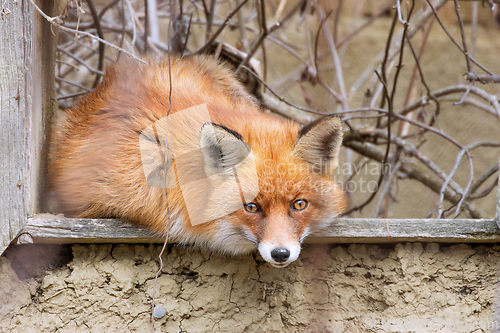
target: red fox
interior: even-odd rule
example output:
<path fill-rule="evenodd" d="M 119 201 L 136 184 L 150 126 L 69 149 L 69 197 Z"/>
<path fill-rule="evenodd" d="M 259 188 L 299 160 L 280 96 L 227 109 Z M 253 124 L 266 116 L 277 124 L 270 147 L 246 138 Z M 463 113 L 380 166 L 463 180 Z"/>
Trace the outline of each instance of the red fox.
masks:
<path fill-rule="evenodd" d="M 50 187 L 59 211 L 69 217 L 92 218 L 121 218 L 149 228 L 161 236 L 168 236 L 169 240 L 232 255 L 247 253 L 258 249 L 264 259 L 276 267 L 284 267 L 297 259 L 304 239 L 308 234 L 329 225 L 347 206 L 346 196 L 332 175 L 338 164 L 338 156 L 343 134 L 340 118 L 325 116 L 302 128 L 299 123 L 278 118 L 261 110 L 258 103 L 235 78 L 229 68 L 208 57 L 192 56 L 182 58 L 171 56 L 171 62 L 149 59 L 146 65 L 130 59 L 117 62 L 108 68 L 101 84 L 70 109 L 63 111 L 56 121 L 52 136 L 49 164 Z M 180 120 L 154 127 L 159 121 L 201 105 L 207 112 L 210 121 L 201 121 L 189 112 Z M 172 78 L 172 93 L 170 97 L 169 72 Z M 184 143 L 183 138 L 191 136 L 192 142 Z"/>

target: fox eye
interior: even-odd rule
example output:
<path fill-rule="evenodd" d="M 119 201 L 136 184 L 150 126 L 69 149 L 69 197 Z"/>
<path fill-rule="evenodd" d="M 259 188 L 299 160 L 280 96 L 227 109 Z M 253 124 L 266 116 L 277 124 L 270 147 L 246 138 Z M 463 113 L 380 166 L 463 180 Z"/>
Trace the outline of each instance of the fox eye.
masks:
<path fill-rule="evenodd" d="M 247 203 L 249 204 L 245 204 L 244 207 L 245 210 L 250 213 L 257 213 L 260 211 L 260 207 L 257 204 L 253 203 Z"/>
<path fill-rule="evenodd" d="M 298 211 L 303 210 L 308 206 L 308 201 L 304 199 L 298 199 L 292 203 L 292 207 L 293 209 Z"/>

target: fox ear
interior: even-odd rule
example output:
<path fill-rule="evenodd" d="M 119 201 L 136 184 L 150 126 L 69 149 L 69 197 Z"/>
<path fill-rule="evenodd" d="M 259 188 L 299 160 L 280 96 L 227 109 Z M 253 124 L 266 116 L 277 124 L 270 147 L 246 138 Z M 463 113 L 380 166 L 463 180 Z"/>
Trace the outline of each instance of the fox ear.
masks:
<path fill-rule="evenodd" d="M 235 166 L 247 157 L 251 151 L 250 146 L 244 142 L 240 134 L 224 126 L 213 123 L 205 123 L 202 127 L 200 134 L 200 147 L 203 154 L 205 165 L 205 172 L 208 177 L 217 174 L 229 174 Z"/>
<path fill-rule="evenodd" d="M 299 137 L 295 143 L 293 149 L 293 154 L 304 161 L 311 165 L 315 171 L 325 174 L 332 174 L 339 164 L 339 152 L 343 136 L 342 123 L 339 117 L 331 116 L 325 116 L 305 126 L 299 133 Z"/>

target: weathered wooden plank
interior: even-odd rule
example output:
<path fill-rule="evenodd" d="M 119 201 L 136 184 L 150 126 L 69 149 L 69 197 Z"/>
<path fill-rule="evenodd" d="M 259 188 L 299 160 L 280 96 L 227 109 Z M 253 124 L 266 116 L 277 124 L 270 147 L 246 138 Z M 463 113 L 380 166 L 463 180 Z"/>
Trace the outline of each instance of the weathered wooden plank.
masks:
<path fill-rule="evenodd" d="M 47 147 L 44 143 L 49 127 L 47 123 L 56 104 L 54 85 L 54 73 L 57 32 L 51 30 L 50 25 L 37 14 L 29 1 L 6 0 L 2 2 L 2 11 L 0 21 L 0 129 L 0 202 L 0 255 L 16 236 L 26 221 L 27 217 L 40 211 L 44 186 L 43 172 Z M 50 15 L 61 11 L 61 0 L 37 0 L 38 5 Z"/>
<path fill-rule="evenodd" d="M 313 236 L 312 242 L 332 242 L 347 243 L 351 242 L 374 243 L 389 243 L 405 241 L 432 242 L 446 242 L 481 243 L 500 242 L 500 236 L 499 229 L 494 219 L 451 219 L 447 220 L 427 219 L 339 219 L 328 228 Z"/>
<path fill-rule="evenodd" d="M 23 6 L 22 2 L 7 1 L 2 3 L 2 12 L 0 22 L 0 157 L 0 253 L 8 246 L 10 242 L 22 228 L 27 216 L 27 208 L 26 204 L 29 200 L 29 192 L 26 186 L 26 179 L 29 173 L 25 148 L 28 138 L 26 134 L 30 124 L 29 119 L 29 113 L 35 101 L 28 89 L 27 69 L 31 67 L 33 56 L 33 24 L 36 24 L 33 13 L 30 9 Z"/>
<path fill-rule="evenodd" d="M 48 243 L 109 243 L 115 243 L 119 242 L 128 243 L 148 243 L 163 242 L 159 237 L 155 237 L 151 231 L 120 220 L 106 219 L 84 219 L 35 217 L 28 219 L 27 223 L 22 230 L 21 234 L 28 234 L 35 242 Z M 28 242 L 30 238 L 25 238 Z"/>
<path fill-rule="evenodd" d="M 388 243 L 412 241 L 425 242 L 444 242 L 481 243 L 500 242 L 499 230 L 494 219 L 475 220 L 467 219 L 454 220 L 410 219 L 337 219 L 333 225 L 319 233 L 310 236 L 307 242 L 314 243 L 320 242 L 329 243 L 351 243 L 355 242 L 370 243 Z M 30 218 L 22 230 L 24 242 L 49 243 L 117 243 L 125 242 L 134 243 L 153 243 L 164 242 L 161 238 L 155 236 L 148 230 L 117 220 L 93 219 L 78 219 L 43 217 Z"/>

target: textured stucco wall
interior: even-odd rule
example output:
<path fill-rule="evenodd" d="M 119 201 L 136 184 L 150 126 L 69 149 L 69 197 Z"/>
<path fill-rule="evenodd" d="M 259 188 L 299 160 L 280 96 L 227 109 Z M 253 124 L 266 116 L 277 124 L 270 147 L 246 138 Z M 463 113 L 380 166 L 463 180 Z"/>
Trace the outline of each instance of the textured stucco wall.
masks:
<path fill-rule="evenodd" d="M 306 248 L 297 262 L 284 269 L 275 269 L 256 255 L 231 258 L 212 255 L 174 246 L 164 258 L 164 269 L 157 283 L 156 304 L 163 306 L 168 314 L 155 321 L 155 331 L 162 332 L 423 332 L 490 332 L 495 325 L 500 325 L 500 319 L 495 323 L 492 315 L 496 292 L 499 286 L 497 273 L 500 246 L 448 245 L 409 243 L 383 246 L 351 244 L 347 246 L 311 245 Z M 150 327 L 151 299 L 158 262 L 159 245 L 75 245 L 62 250 L 63 256 L 54 247 L 28 246 L 13 248 L 0 258 L 0 279 L 3 283 L 0 293 L 0 332 L 148 332 Z M 51 261 L 60 261 L 56 266 Z"/>

